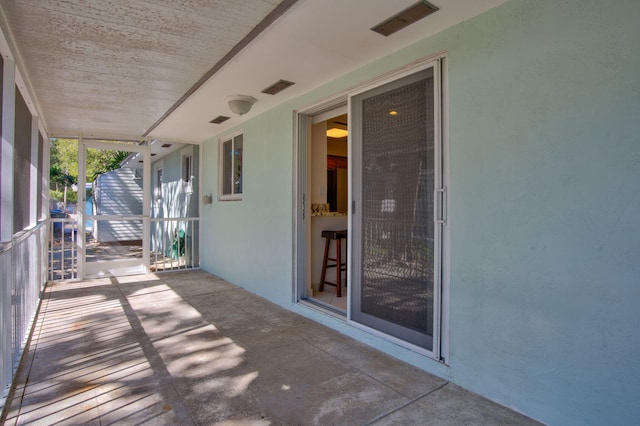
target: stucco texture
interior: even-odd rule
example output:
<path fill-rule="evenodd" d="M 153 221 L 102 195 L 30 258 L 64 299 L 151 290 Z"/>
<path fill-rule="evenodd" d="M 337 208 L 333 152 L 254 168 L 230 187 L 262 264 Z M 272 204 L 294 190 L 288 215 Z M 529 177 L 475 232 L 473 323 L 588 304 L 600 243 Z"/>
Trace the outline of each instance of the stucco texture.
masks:
<path fill-rule="evenodd" d="M 203 267 L 285 306 L 292 301 L 292 242 L 293 110 L 423 57 L 445 50 L 448 56 L 450 182 L 449 187 L 450 279 L 447 367 L 338 324 L 332 325 L 462 386 L 549 424 L 635 424 L 640 414 L 637 396 L 640 386 L 640 308 L 640 67 L 640 2 L 633 0 L 604 1 L 586 0 L 514 0 L 326 85 L 245 124 L 245 195 L 241 202 L 218 202 L 203 209 Z M 217 137 L 203 144 L 204 163 L 217 164 Z M 215 194 L 215 167 L 204 167 L 203 183 Z"/>

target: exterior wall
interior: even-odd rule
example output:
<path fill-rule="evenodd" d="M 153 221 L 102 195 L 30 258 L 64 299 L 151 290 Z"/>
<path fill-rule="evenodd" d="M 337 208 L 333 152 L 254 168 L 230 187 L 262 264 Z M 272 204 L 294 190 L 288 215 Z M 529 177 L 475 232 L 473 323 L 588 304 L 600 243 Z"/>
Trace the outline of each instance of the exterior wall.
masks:
<path fill-rule="evenodd" d="M 242 201 L 215 202 L 202 208 L 202 267 L 271 300 L 299 312 L 507 406 L 550 424 L 634 424 L 640 414 L 637 396 L 640 385 L 640 311 L 637 306 L 640 299 L 640 137 L 640 47 L 640 3 L 634 0 L 607 2 L 592 0 L 515 0 L 356 71 L 244 123 L 244 192 Z M 426 56 L 446 50 L 448 55 L 450 177 L 449 200 L 450 245 L 449 354 L 446 367 L 292 302 L 293 142 L 292 111 Z M 217 194 L 216 167 L 206 167 L 202 172 L 203 193 Z M 218 140 L 216 136 L 202 145 L 204 163 L 218 165 Z"/>
<path fill-rule="evenodd" d="M 99 175 L 94 186 L 93 199 L 97 215 L 141 215 L 143 210 L 142 171 L 135 173 L 134 169 L 122 168 Z M 98 221 L 93 223 L 97 242 L 127 241 L 142 240 L 142 221 Z"/>

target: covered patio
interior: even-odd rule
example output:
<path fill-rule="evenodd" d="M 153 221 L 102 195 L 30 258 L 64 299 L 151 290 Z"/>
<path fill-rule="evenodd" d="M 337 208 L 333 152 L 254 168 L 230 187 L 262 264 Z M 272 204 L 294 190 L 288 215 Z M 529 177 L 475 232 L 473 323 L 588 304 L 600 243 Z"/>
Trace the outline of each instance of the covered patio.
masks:
<path fill-rule="evenodd" d="M 45 290 L 31 339 L 18 371 L 16 388 L 8 403 L 6 424 L 268 424 L 438 424 L 533 425 L 537 422 L 382 353 L 357 341 L 280 307 L 214 275 L 197 270 L 163 274 L 50 283 Z"/>

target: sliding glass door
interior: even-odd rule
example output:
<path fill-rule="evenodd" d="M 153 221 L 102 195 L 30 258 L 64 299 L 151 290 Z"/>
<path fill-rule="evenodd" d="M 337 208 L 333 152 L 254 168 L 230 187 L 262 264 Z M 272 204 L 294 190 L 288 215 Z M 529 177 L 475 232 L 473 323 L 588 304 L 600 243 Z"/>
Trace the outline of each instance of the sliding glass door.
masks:
<path fill-rule="evenodd" d="M 350 100 L 353 160 L 352 187 L 351 292 L 350 319 L 354 322 L 420 348 L 438 357 L 439 351 L 442 262 L 442 234 L 444 223 L 445 190 L 443 184 L 442 162 L 440 61 L 435 61 L 419 71 L 368 89 L 352 96 Z"/>

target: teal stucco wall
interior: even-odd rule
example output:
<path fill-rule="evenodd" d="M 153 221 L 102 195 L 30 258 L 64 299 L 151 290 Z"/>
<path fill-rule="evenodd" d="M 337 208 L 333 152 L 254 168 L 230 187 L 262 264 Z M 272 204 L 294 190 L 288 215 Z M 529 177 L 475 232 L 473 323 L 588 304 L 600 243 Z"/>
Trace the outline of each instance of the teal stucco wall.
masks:
<path fill-rule="evenodd" d="M 550 424 L 635 424 L 640 416 L 640 308 L 640 50 L 640 2 L 633 0 L 514 0 L 367 66 L 244 123 L 244 200 L 214 203 L 202 209 L 202 267 L 276 302 L 295 310 L 518 411 Z M 448 53 L 450 205 L 449 357 L 445 366 L 292 303 L 293 143 L 293 110 L 442 50 Z M 203 167 L 203 192 L 217 194 L 216 167 Z M 204 163 L 217 166 L 217 137 L 201 145 Z"/>

